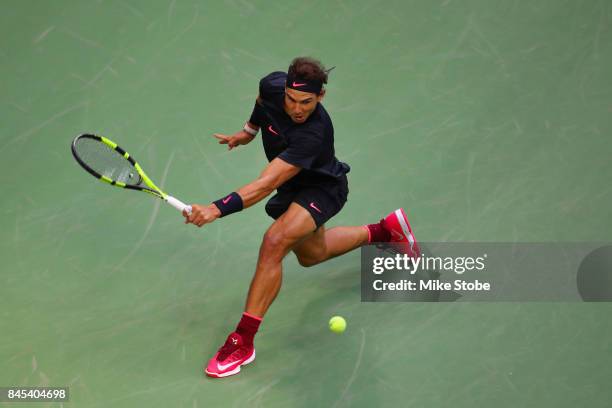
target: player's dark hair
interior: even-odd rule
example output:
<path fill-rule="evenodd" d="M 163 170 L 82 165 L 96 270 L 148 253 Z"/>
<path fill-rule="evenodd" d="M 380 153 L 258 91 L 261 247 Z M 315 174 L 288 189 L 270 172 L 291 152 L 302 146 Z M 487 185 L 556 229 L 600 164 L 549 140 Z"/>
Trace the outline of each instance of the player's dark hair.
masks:
<path fill-rule="evenodd" d="M 328 79 L 328 72 L 319 60 L 309 57 L 296 57 L 291 63 L 288 69 L 288 76 L 298 78 L 309 80 L 321 81 L 322 83 L 326 84 Z"/>

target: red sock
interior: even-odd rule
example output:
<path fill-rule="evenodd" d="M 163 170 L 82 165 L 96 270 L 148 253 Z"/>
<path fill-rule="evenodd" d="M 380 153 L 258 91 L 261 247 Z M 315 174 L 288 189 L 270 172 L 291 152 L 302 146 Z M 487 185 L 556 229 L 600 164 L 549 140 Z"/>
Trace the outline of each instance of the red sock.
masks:
<path fill-rule="evenodd" d="M 262 321 L 262 318 L 253 315 L 246 312 L 244 312 L 240 321 L 236 329 L 236 332 L 241 335 L 245 345 L 252 345 L 254 337 Z"/>
<path fill-rule="evenodd" d="M 382 224 L 384 219 L 379 222 L 380 223 L 366 225 L 369 235 L 368 243 L 379 242 L 389 242 L 391 238 L 390 233 L 387 229 L 383 228 Z"/>

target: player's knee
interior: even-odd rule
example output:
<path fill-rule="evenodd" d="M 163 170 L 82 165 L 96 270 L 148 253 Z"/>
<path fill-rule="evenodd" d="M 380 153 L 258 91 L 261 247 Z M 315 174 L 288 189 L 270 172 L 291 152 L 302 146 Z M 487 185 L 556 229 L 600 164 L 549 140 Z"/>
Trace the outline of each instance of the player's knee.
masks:
<path fill-rule="evenodd" d="M 320 263 L 322 261 L 317 259 L 309 257 L 303 257 L 297 256 L 298 261 L 301 266 L 306 267 L 311 267 Z"/>
<path fill-rule="evenodd" d="M 328 257 L 324 249 L 325 248 L 318 248 L 314 249 L 310 248 L 312 249 L 308 251 L 303 251 L 300 253 L 294 251 L 300 265 L 304 267 L 311 267 L 325 261 Z"/>
<path fill-rule="evenodd" d="M 262 249 L 263 253 L 267 254 L 284 253 L 287 242 L 285 235 L 280 231 L 268 230 L 264 235 L 262 243 Z"/>

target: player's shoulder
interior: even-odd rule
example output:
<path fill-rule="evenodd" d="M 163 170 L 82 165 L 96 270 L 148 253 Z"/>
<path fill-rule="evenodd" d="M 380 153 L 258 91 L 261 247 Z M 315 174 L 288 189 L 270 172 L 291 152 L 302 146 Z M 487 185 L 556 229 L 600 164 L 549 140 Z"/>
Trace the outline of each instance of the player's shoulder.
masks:
<path fill-rule="evenodd" d="M 262 98 L 266 99 L 266 97 L 272 96 L 280 93 L 284 93 L 287 74 L 281 71 L 276 71 L 267 75 L 260 80 L 259 85 L 259 93 Z"/>

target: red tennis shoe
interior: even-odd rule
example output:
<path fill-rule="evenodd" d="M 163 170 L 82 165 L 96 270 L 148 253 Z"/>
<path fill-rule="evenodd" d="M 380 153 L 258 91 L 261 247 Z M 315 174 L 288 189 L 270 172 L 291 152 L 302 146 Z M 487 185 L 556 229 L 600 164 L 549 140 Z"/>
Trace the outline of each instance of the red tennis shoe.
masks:
<path fill-rule="evenodd" d="M 206 376 L 219 378 L 234 375 L 240 372 L 241 366 L 246 365 L 254 361 L 256 355 L 255 350 L 253 345 L 245 345 L 240 334 L 233 332 L 227 337 L 225 344 L 221 347 L 210 361 L 205 369 Z"/>
<path fill-rule="evenodd" d="M 404 253 L 405 253 L 412 258 L 418 258 L 421 253 L 420 248 L 414 236 L 407 217 L 403 209 L 399 208 L 385 217 L 381 222 L 381 226 L 390 233 L 390 242 L 395 243 L 400 243 Z"/>

